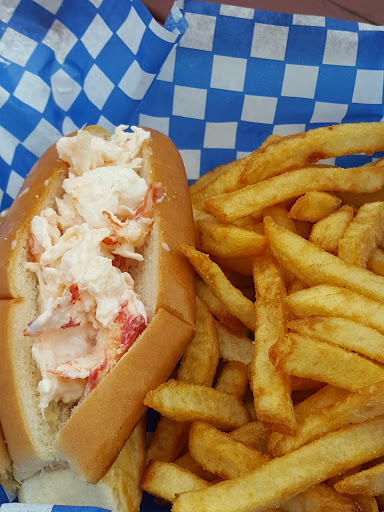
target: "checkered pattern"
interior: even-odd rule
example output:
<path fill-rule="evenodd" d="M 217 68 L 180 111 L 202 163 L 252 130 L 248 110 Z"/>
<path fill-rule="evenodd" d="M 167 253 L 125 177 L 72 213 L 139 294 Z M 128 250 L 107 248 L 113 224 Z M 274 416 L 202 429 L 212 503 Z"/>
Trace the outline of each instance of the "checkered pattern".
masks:
<path fill-rule="evenodd" d="M 0 208 L 8 207 L 17 194 L 28 171 L 47 148 L 61 136 L 77 129 L 85 124 L 100 124 L 107 128 L 122 123 L 127 123 L 137 109 L 167 57 L 186 29 L 186 21 L 176 9 L 165 27 L 160 26 L 152 17 L 140 0 L 119 1 L 115 0 L 9 0 L 0 3 L 0 114 Z"/>
<path fill-rule="evenodd" d="M 190 180 L 195 180 L 203 173 L 220 164 L 249 154 L 271 134 L 286 135 L 334 123 L 383 120 L 384 46 L 384 28 L 314 16 L 279 14 L 192 0 L 176 0 L 180 10 L 174 10 L 164 28 L 157 24 L 139 0 L 8 0 L 0 3 L 0 197 L 1 208 L 9 205 L 19 190 L 26 174 L 43 151 L 63 133 L 68 133 L 87 123 L 101 125 L 110 130 L 119 123 L 149 126 L 169 135 L 179 148 Z M 371 160 L 366 155 L 337 158 L 338 165 L 359 165 Z M 163 511 L 144 493 L 143 512 Z M 80 508 L 43 506 L 39 512 L 74 512 Z M 151 413 L 148 419 L 148 430 L 153 431 L 157 414 Z M 0 487 L 0 503 L 9 499 Z M 9 512 L 22 512 L 13 504 L 9 506 Z"/>
<path fill-rule="evenodd" d="M 379 121 L 383 119 L 383 88 L 384 54 L 376 49 L 384 47 L 383 27 L 312 16 L 272 13 L 190 0 L 179 3 L 189 26 L 178 47 L 170 55 L 134 118 L 134 122 L 156 128 L 170 136 L 181 151 L 189 179 L 193 180 L 219 164 L 247 155 L 273 133 L 285 135 L 326 125 L 345 122 Z M 335 159 L 339 165 L 358 165 L 369 161 L 370 157 L 360 156 Z M 158 102 L 159 96 L 168 100 Z"/>

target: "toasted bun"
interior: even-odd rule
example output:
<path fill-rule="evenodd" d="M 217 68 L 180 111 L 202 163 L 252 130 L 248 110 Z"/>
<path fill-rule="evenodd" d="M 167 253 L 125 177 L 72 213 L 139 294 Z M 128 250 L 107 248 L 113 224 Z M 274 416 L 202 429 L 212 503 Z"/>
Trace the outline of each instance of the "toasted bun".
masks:
<path fill-rule="evenodd" d="M 20 488 L 18 498 L 20 503 L 47 504 L 78 506 L 95 506 L 118 512 L 139 512 L 142 495 L 140 483 L 143 474 L 145 462 L 145 439 L 146 435 L 144 418 L 137 426 L 121 451 L 117 459 L 102 480 L 96 485 L 90 484 L 79 478 L 78 474 L 68 468 L 62 468 L 49 470 L 41 474 L 37 474 L 23 482 Z"/>
<path fill-rule="evenodd" d="M 194 332 L 194 274 L 188 263 L 178 250 L 178 244 L 194 244 L 192 213 L 186 176 L 180 155 L 169 138 L 150 129 L 151 136 L 142 149 L 143 167 L 141 174 L 148 182 L 157 181 L 163 184 L 165 195 L 163 201 L 155 205 L 153 229 L 143 249 L 144 261 L 141 265 L 133 265 L 131 270 L 137 291 L 149 314 L 150 324 L 116 366 L 88 396 L 75 408 L 71 409 L 63 404 L 53 404 L 49 411 L 50 421 L 43 421 L 40 411 L 37 384 L 41 376 L 30 354 L 33 339 L 23 336 L 23 328 L 38 315 L 37 303 L 38 293 L 35 276 L 24 268 L 29 256 L 27 244 L 32 218 L 46 208 L 54 205 L 56 197 L 62 197 L 62 183 L 68 173 L 68 166 L 59 160 L 55 147 L 51 147 L 33 168 L 0 228 L 0 318 L 5 334 L 0 341 L 0 385 L 4 391 L 0 397 L 0 416 L 16 476 L 20 481 L 29 477 L 45 466 L 66 462 L 88 482 L 95 483 L 106 474 L 146 409 L 142 404 L 145 394 L 168 377 Z M 99 127 L 89 127 L 89 131 L 95 135 L 106 136 L 107 132 Z"/>

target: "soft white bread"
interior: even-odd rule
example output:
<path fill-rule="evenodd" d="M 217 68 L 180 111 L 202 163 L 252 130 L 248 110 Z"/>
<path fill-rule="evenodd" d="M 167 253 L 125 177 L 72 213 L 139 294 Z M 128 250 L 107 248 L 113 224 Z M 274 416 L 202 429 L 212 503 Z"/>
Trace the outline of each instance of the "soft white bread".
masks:
<path fill-rule="evenodd" d="M 42 468 L 67 463 L 88 482 L 95 483 L 106 474 L 146 409 L 142 403 L 147 391 L 154 388 L 168 377 L 194 332 L 194 274 L 188 263 L 178 250 L 178 244 L 194 244 L 193 222 L 187 181 L 181 157 L 169 138 L 150 129 L 151 136 L 142 149 L 143 165 L 142 175 L 149 182 L 161 182 L 165 191 L 164 200 L 154 206 L 154 226 L 143 250 L 144 264 L 131 267 L 137 291 L 149 314 L 150 324 L 115 367 L 77 407 L 71 408 L 61 403 L 51 405 L 47 415 L 49 421 L 43 420 L 38 404 L 39 400 L 37 385 L 40 378 L 39 372 L 31 356 L 32 338 L 23 336 L 23 330 L 29 322 L 37 316 L 37 284 L 34 275 L 25 269 L 25 262 L 30 259 L 27 244 L 32 218 L 46 208 L 54 205 L 55 198 L 62 195 L 62 183 L 68 172 L 67 165 L 59 160 L 55 147 L 51 147 L 33 168 L 0 228 L 0 317 L 4 334 L 0 342 L 0 417 L 16 477 L 20 480 L 28 478 Z M 94 135 L 106 136 L 105 130 L 97 127 L 89 127 Z"/>
<path fill-rule="evenodd" d="M 95 506 L 119 512 L 139 512 L 142 495 L 140 484 L 145 464 L 145 422 L 143 418 L 138 424 L 113 465 L 102 479 L 96 485 L 90 484 L 79 478 L 78 474 L 68 468 L 61 468 L 37 474 L 23 482 L 19 490 L 19 502 L 23 503 L 83 506 Z"/>

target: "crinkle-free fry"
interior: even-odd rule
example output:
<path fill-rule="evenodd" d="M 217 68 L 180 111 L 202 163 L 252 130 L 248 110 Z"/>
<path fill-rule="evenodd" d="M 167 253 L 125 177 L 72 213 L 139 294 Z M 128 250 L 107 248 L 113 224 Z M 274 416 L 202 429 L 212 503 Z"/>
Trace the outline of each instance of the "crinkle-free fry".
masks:
<path fill-rule="evenodd" d="M 364 495 L 369 496 L 378 496 L 384 494 L 384 463 L 382 463 L 365 470 L 354 474 L 347 477 L 335 484 L 335 489 L 342 493 Z"/>
<path fill-rule="evenodd" d="M 289 329 L 300 334 L 318 338 L 322 340 L 361 354 L 379 362 L 384 364 L 384 335 L 374 329 L 363 324 L 345 318 L 341 318 L 326 316 L 311 316 L 303 318 L 298 318 L 287 323 Z"/>
<path fill-rule="evenodd" d="M 273 365 L 269 357 L 269 351 L 274 344 L 282 341 L 286 332 L 286 307 L 285 302 L 286 292 L 279 267 L 270 255 L 263 257 L 254 258 L 254 278 L 256 294 L 255 310 L 256 322 L 254 356 L 251 366 L 251 382 L 254 398 L 255 407 L 257 415 L 260 420 L 269 424 L 271 429 L 286 434 L 292 434 L 295 430 L 296 424 L 291 397 L 290 381 L 289 376 Z"/>
<path fill-rule="evenodd" d="M 210 484 L 186 469 L 174 464 L 161 461 L 151 461 L 145 472 L 141 483 L 143 490 L 159 498 L 172 502 L 178 494 L 190 491 L 209 487 Z"/>
<path fill-rule="evenodd" d="M 271 459 L 266 455 L 237 440 L 233 437 L 218 430 L 212 426 L 202 422 L 196 422 L 192 424 L 189 435 L 189 450 L 193 458 L 207 470 L 225 479 L 234 478 L 259 467 L 265 464 Z"/>
<path fill-rule="evenodd" d="M 384 304 L 371 299 L 370 298 L 345 288 L 326 285 L 317 285 L 300 291 L 290 295 L 286 298 L 286 303 L 291 312 L 297 317 L 321 316 L 338 317 L 351 320 L 355 322 L 360 323 L 377 330 L 384 335 Z"/>
<path fill-rule="evenodd" d="M 299 197 L 291 208 L 289 214 L 291 218 L 298 220 L 312 222 L 318 222 L 334 212 L 338 208 L 341 206 L 342 200 L 333 194 L 327 192 L 317 191 L 310 191 Z"/>
<path fill-rule="evenodd" d="M 290 271 L 309 285 L 325 285 L 339 286 L 349 289 L 383 303 L 384 299 L 384 277 L 378 276 L 367 270 L 345 262 L 336 256 L 330 254 L 286 229 L 274 223 L 272 219 L 267 217 L 264 221 L 265 230 L 270 246 L 270 250 L 283 267 Z"/>
<path fill-rule="evenodd" d="M 269 178 L 290 171 L 311 165 L 323 159 L 339 156 L 364 152 L 369 153 L 384 150 L 384 128 L 381 122 L 373 123 L 343 124 L 320 128 L 274 140 L 260 148 L 244 159 L 240 160 L 229 170 L 208 185 L 205 190 L 205 198 L 214 197 Z"/>
<path fill-rule="evenodd" d="M 232 430 L 249 422 L 250 420 L 250 414 L 239 399 L 233 395 L 227 394 L 205 386 L 190 384 L 173 380 L 169 380 L 154 390 L 149 392 L 144 400 L 144 404 L 160 412 L 161 414 L 177 421 L 186 421 L 190 422 L 199 420 L 208 422 L 224 430 Z"/>
<path fill-rule="evenodd" d="M 254 330 L 255 324 L 254 306 L 253 302 L 248 299 L 236 288 L 232 285 L 218 265 L 211 260 L 208 255 L 197 250 L 191 246 L 180 246 L 181 251 L 188 259 L 213 294 L 225 305 L 229 312 L 241 320 L 249 329 Z"/>
<path fill-rule="evenodd" d="M 383 238 L 384 234 L 384 201 L 366 204 L 360 207 L 357 213 L 346 229 L 343 235 L 338 242 L 338 256 L 345 261 L 355 265 L 366 267 L 368 260 Z"/>
<path fill-rule="evenodd" d="M 209 386 L 211 386 L 215 375 L 219 359 L 219 342 L 214 319 L 205 303 L 196 297 L 196 330 L 195 335 L 184 353 L 179 367 L 177 373 L 177 379 L 181 381 Z"/>
<path fill-rule="evenodd" d="M 340 209 L 319 221 L 313 226 L 308 240 L 322 249 L 333 254 L 337 254 L 339 241 L 353 218 L 354 212 L 353 207 L 344 204 Z"/>
<path fill-rule="evenodd" d="M 343 400 L 330 405 L 307 416 L 297 423 L 297 429 L 294 436 L 285 436 L 273 447 L 273 455 L 278 458 L 296 449 L 333 431 L 346 427 L 350 424 L 363 422 L 373 418 L 384 414 L 384 382 L 380 382 L 363 388 L 357 393 L 352 393 Z"/>
<path fill-rule="evenodd" d="M 384 419 L 380 417 L 327 435 L 283 457 L 275 459 L 255 470 L 239 477 L 212 486 L 206 489 L 179 495 L 174 502 L 172 512 L 241 512 L 263 512 L 265 508 L 280 504 L 284 500 L 296 495 L 325 480 L 346 470 L 384 454 Z"/>
<path fill-rule="evenodd" d="M 340 168 L 324 168 L 312 167 L 295 170 L 243 188 L 234 192 L 207 199 L 204 203 L 204 209 L 222 221 L 229 222 L 250 215 L 261 215 L 263 209 L 314 190 L 319 191 L 338 191 L 373 192 L 381 189 L 384 185 L 383 161 L 378 165 L 367 167 L 359 167 L 346 169 Z"/>
<path fill-rule="evenodd" d="M 363 387 L 371 385 L 384 380 L 384 368 L 357 354 L 314 338 L 293 333 L 289 333 L 285 337 L 284 342 L 275 344 L 270 351 L 270 356 L 275 365 L 283 371 L 296 376 L 310 378 L 352 391 L 357 391 Z"/>
<path fill-rule="evenodd" d="M 216 382 L 215 387 L 216 390 L 228 393 L 233 394 L 242 400 L 246 393 L 248 388 L 248 370 L 246 365 L 238 361 L 230 361 L 225 364 Z"/>

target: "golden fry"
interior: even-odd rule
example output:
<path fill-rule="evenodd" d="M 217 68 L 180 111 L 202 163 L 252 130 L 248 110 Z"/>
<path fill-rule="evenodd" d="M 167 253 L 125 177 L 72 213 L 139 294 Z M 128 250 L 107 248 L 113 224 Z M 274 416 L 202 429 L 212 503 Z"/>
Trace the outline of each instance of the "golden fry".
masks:
<path fill-rule="evenodd" d="M 225 224 L 215 221 L 198 220 L 195 224 L 197 229 L 196 245 L 198 249 L 211 255 L 227 258 L 238 257 L 250 257 L 264 252 L 267 248 L 267 242 L 265 236 L 255 232 L 233 225 Z"/>
<path fill-rule="evenodd" d="M 196 331 L 194 337 L 188 346 L 182 358 L 177 374 L 178 380 L 190 383 L 211 386 L 215 375 L 219 359 L 219 342 L 214 319 L 205 303 L 196 297 Z"/>
<path fill-rule="evenodd" d="M 256 450 L 262 453 L 268 453 L 268 443 L 271 433 L 269 429 L 260 421 L 252 421 L 243 426 L 236 429 L 228 433 L 235 439 L 249 445 Z"/>
<path fill-rule="evenodd" d="M 254 184 L 280 174 L 311 165 L 323 159 L 350 154 L 354 154 L 362 152 L 369 153 L 384 150 L 384 128 L 381 122 L 373 123 L 343 124 L 311 130 L 295 135 L 280 138 L 255 151 L 248 157 L 239 161 L 227 172 L 209 184 L 206 188 L 205 198 L 213 197 L 236 190 L 247 185 Z"/>
<path fill-rule="evenodd" d="M 271 251 L 281 265 L 290 271 L 309 285 L 325 284 L 344 287 L 371 298 L 380 302 L 384 302 L 384 277 L 378 276 L 367 270 L 344 262 L 337 257 L 326 252 L 291 232 L 275 224 L 271 218 L 264 219 L 265 228 Z"/>
<path fill-rule="evenodd" d="M 359 355 L 345 350 L 316 339 L 294 333 L 290 333 L 285 337 L 284 342 L 273 346 L 270 353 L 271 358 L 278 368 L 290 374 L 324 382 L 352 391 L 358 391 L 364 387 L 384 380 L 384 369 Z"/>
<path fill-rule="evenodd" d="M 367 268 L 371 271 L 378 275 L 384 276 L 384 252 L 381 248 L 376 248 L 372 253 L 367 263 Z"/>
<path fill-rule="evenodd" d="M 353 218 L 353 207 L 345 205 L 340 208 L 340 209 L 318 222 L 313 226 L 308 240 L 322 249 L 333 254 L 337 254 L 338 248 L 338 243 Z"/>
<path fill-rule="evenodd" d="M 242 400 L 248 388 L 248 371 L 247 366 L 240 362 L 236 361 L 232 361 L 225 364 L 216 382 L 215 389 L 219 391 L 232 394 Z"/>
<path fill-rule="evenodd" d="M 188 421 L 195 421 L 199 420 L 206 421 L 224 430 L 231 430 L 245 424 L 250 421 L 250 415 L 239 399 L 232 395 L 227 394 L 208 387 L 181 382 L 174 380 L 170 380 L 154 390 L 149 392 L 144 400 L 144 404 L 160 412 L 162 415 L 181 422 Z"/>
<path fill-rule="evenodd" d="M 341 206 L 341 199 L 334 195 L 326 192 L 316 191 L 310 191 L 298 198 L 290 210 L 289 214 L 291 218 L 298 220 L 312 222 L 317 222 L 328 216 Z"/>
<path fill-rule="evenodd" d="M 260 512 L 269 507 L 280 504 L 281 500 L 286 500 L 339 473 L 384 454 L 384 418 L 377 418 L 330 434 L 283 457 L 275 459 L 261 467 L 237 478 L 214 485 L 206 489 L 183 494 L 178 496 L 174 502 L 173 512 L 194 512 L 198 511 L 223 512 Z"/>
<path fill-rule="evenodd" d="M 297 430 L 294 436 L 285 436 L 273 447 L 273 454 L 276 458 L 282 456 L 331 432 L 348 426 L 349 424 L 360 423 L 384 414 L 384 382 L 380 382 L 361 389 L 358 393 L 349 394 L 345 399 L 309 415 L 297 423 Z"/>
<path fill-rule="evenodd" d="M 187 470 L 175 464 L 159 461 L 152 461 L 147 468 L 145 472 L 141 483 L 143 490 L 159 498 L 172 502 L 178 494 L 190 491 L 209 487 L 210 484 Z"/>
<path fill-rule="evenodd" d="M 369 496 L 376 496 L 384 494 L 384 463 L 381 463 L 366 470 L 359 472 L 347 477 L 339 482 L 335 484 L 335 489 L 342 493 L 353 494 L 359 494 Z"/>
<path fill-rule="evenodd" d="M 300 291 L 287 297 L 286 302 L 291 312 L 297 317 L 318 316 L 340 317 L 360 323 L 377 330 L 384 335 L 384 305 L 369 298 L 344 288 L 340 288 L 326 285 L 320 285 Z"/>
<path fill-rule="evenodd" d="M 225 305 L 229 312 L 241 320 L 249 329 L 254 330 L 255 323 L 254 312 L 254 306 L 253 302 L 246 298 L 241 292 L 232 285 L 218 265 L 211 260 L 208 255 L 196 250 L 191 246 L 181 246 L 180 249 L 188 259 L 213 294 Z"/>
<path fill-rule="evenodd" d="M 251 365 L 251 379 L 257 416 L 260 420 L 269 424 L 271 429 L 284 433 L 293 433 L 296 425 L 292 401 L 290 395 L 290 380 L 288 376 L 274 367 L 269 358 L 269 351 L 273 344 L 278 343 L 283 339 L 286 332 L 286 326 L 285 300 L 286 293 L 279 268 L 275 261 L 269 256 L 254 259 L 254 278 L 256 293 L 256 322 L 254 358 Z"/>
<path fill-rule="evenodd" d="M 226 361 L 238 361 L 246 365 L 247 365 L 252 361 L 254 349 L 254 345 L 250 339 L 242 336 L 239 336 L 233 333 L 223 325 L 216 321 L 216 327 L 219 339 L 219 343 L 220 357 Z"/>
<path fill-rule="evenodd" d="M 375 166 L 345 169 L 341 168 L 326 168 L 320 169 L 316 167 L 300 169 L 265 180 L 228 194 L 205 200 L 204 209 L 222 221 L 230 222 L 251 214 L 260 215 L 264 208 L 303 194 L 310 191 L 339 191 L 372 192 L 381 189 L 384 185 L 384 179 L 383 164 Z"/>
<path fill-rule="evenodd" d="M 324 316 L 309 316 L 311 317 L 297 319 L 289 322 L 287 327 L 291 330 L 300 334 L 318 338 L 322 340 L 359 353 L 379 362 L 384 363 L 384 335 L 380 333 L 376 330 L 359 323 L 343 318 Z"/>
<path fill-rule="evenodd" d="M 147 463 L 152 460 L 156 460 L 168 462 L 174 461 L 186 444 L 188 436 L 188 425 L 181 422 L 177 422 L 165 417 L 161 417 L 151 438 L 147 450 Z"/>
<path fill-rule="evenodd" d="M 233 333 L 240 335 L 248 331 L 242 322 L 237 318 L 229 313 L 224 305 L 210 290 L 203 280 L 197 277 L 196 282 L 196 295 L 206 304 L 213 315 L 225 326 Z"/>
<path fill-rule="evenodd" d="M 194 422 L 191 427 L 189 437 L 189 450 L 193 458 L 203 467 L 210 472 L 216 474 L 222 478 L 226 479 L 233 478 L 255 469 L 267 463 L 270 460 L 268 456 L 248 446 L 229 435 L 221 432 L 212 426 L 202 422 Z"/>
<path fill-rule="evenodd" d="M 349 225 L 340 239 L 338 245 L 338 256 L 345 261 L 355 265 L 366 267 L 369 259 L 372 253 L 377 247 L 384 235 L 384 202 L 376 202 L 361 206 L 356 215 Z"/>

